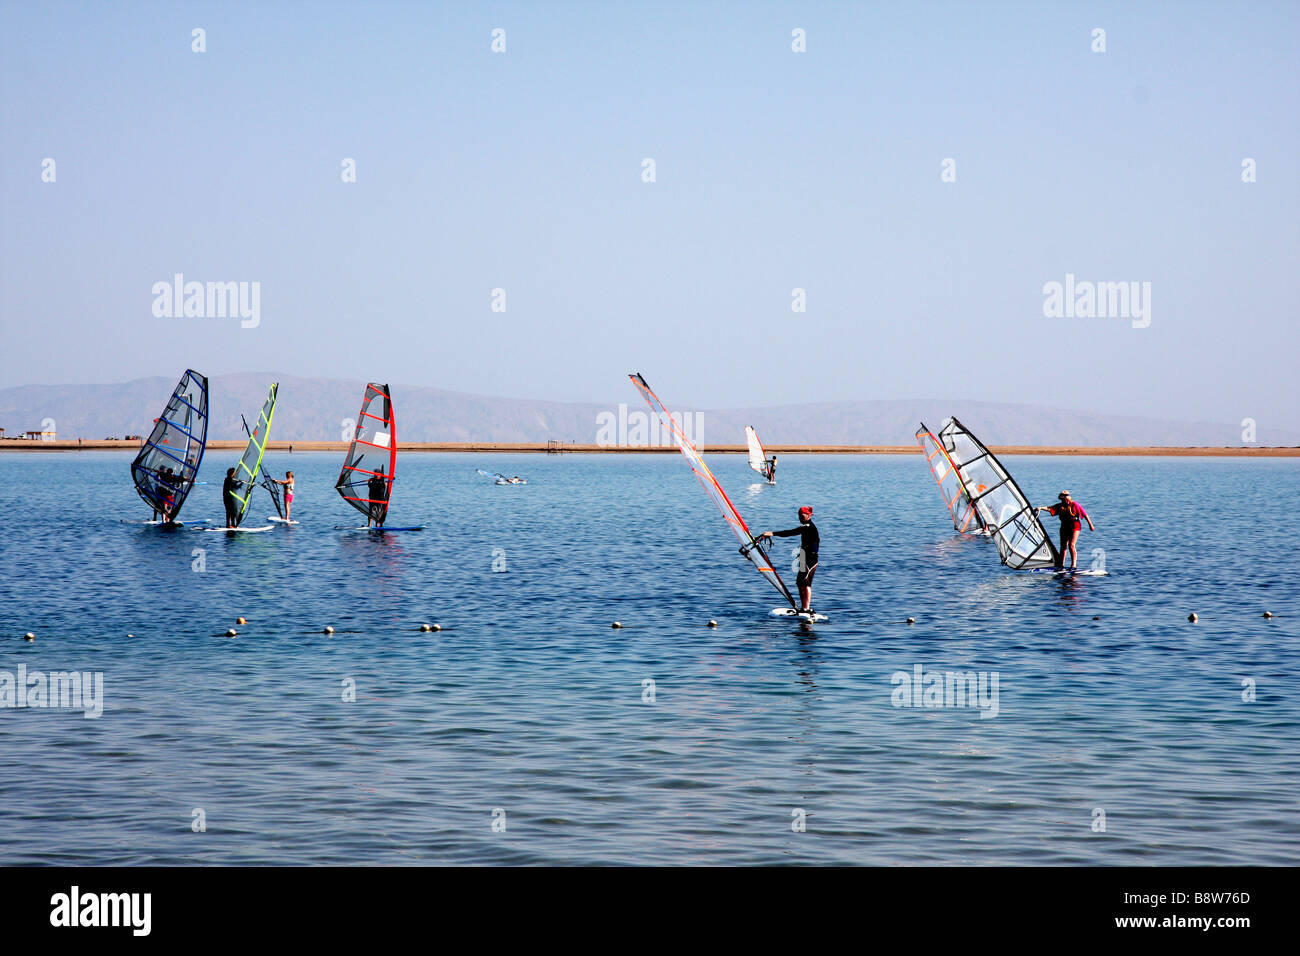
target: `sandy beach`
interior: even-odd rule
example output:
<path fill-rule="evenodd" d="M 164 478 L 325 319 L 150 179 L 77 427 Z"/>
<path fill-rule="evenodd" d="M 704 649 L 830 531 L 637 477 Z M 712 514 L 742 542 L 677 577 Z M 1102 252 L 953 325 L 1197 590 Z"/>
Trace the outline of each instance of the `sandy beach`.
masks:
<path fill-rule="evenodd" d="M 1238 457 L 1300 457 L 1300 447 L 1226 446 L 1222 447 L 1108 446 L 990 446 L 994 454 L 1003 455 Z M 403 452 L 518 453 L 546 453 L 552 450 L 545 443 L 473 442 L 401 443 Z M 48 452 L 137 449 L 140 443 L 132 440 L 43 441 L 7 439 L 0 441 L 0 451 L 39 451 Z M 917 445 L 861 446 L 810 445 L 802 446 L 768 445 L 766 451 L 771 454 L 918 454 Z M 564 444 L 562 453 L 677 454 L 676 446 L 614 447 L 591 444 Z M 273 441 L 268 444 L 268 452 L 309 451 L 346 452 L 347 443 L 336 441 Z M 747 448 L 741 445 L 716 445 L 700 449 L 710 454 L 746 454 Z M 207 443 L 208 450 L 243 450 L 246 441 L 214 440 Z"/>

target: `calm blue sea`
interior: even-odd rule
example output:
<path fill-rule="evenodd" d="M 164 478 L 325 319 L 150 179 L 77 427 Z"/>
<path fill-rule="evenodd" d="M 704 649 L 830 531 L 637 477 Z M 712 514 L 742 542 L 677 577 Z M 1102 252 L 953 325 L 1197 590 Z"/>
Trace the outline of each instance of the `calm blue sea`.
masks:
<path fill-rule="evenodd" d="M 713 468 L 755 530 L 793 526 L 798 505 L 813 504 L 823 543 L 814 604 L 832 620 L 811 630 L 766 616 L 780 597 L 742 561 L 725 526 L 680 456 L 403 456 L 389 523 L 428 525 L 424 532 L 375 536 L 334 530 L 357 519 L 332 489 L 342 455 L 272 453 L 269 465 L 297 472 L 299 526 L 240 537 L 121 524 L 149 516 L 130 485 L 127 453 L 0 455 L 0 672 L 103 672 L 102 717 L 67 708 L 0 708 L 0 864 L 1294 864 L 1300 861 L 1300 705 L 1297 694 L 1300 599 L 1290 508 L 1300 495 L 1300 460 L 1009 458 L 1005 462 L 1036 503 L 1068 486 L 1099 525 L 1083 538 L 1085 564 L 1099 547 L 1111 576 L 1068 579 L 1003 571 L 990 542 L 955 537 L 921 453 L 906 457 L 782 456 L 778 486 L 757 486 L 741 455 L 711 455 Z M 983 673 L 987 706 L 902 706 L 894 674 Z M 220 519 L 219 483 L 196 488 L 182 517 Z M 529 477 L 525 487 L 499 487 L 474 474 L 477 466 Z M 212 452 L 201 476 L 215 483 L 236 452 Z M 252 516 L 273 514 L 263 493 Z"/>

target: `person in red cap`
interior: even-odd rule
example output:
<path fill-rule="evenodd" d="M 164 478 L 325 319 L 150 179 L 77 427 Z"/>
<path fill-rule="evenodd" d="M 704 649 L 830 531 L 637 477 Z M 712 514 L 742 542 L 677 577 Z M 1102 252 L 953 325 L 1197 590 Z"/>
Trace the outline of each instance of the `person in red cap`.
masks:
<path fill-rule="evenodd" d="M 799 526 L 788 530 L 763 532 L 760 538 L 800 536 L 801 544 L 797 558 L 797 573 L 796 584 L 800 601 L 800 613 L 812 613 L 811 598 L 811 585 L 818 564 L 819 544 L 819 532 L 812 520 L 813 508 L 809 506 L 804 506 L 798 509 Z"/>

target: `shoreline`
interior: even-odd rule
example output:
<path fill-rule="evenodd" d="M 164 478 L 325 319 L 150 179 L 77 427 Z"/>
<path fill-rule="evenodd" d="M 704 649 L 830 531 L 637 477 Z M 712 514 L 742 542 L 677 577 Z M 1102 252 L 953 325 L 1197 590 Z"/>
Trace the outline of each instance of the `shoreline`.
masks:
<path fill-rule="evenodd" d="M 1300 447 L 1290 446 L 1266 447 L 1227 446 L 1218 447 L 1158 446 L 989 446 L 995 455 L 1171 457 L 1226 457 L 1271 458 L 1300 457 Z M 552 450 L 543 442 L 422 442 L 400 444 L 401 451 L 439 453 L 545 454 Z M 18 439 L 0 439 L 0 451 L 68 452 L 113 450 L 126 451 L 138 449 L 141 443 L 133 440 L 46 441 Z M 917 445 L 768 445 L 765 450 L 770 454 L 833 454 L 912 455 L 921 451 Z M 677 454 L 677 446 L 616 447 L 571 443 L 562 446 L 562 453 L 603 454 Z M 288 452 L 290 448 L 304 452 L 345 452 L 349 443 L 341 441 L 270 441 L 266 452 Z M 747 447 L 742 445 L 717 445 L 703 448 L 705 454 L 747 454 Z M 245 440 L 212 440 L 206 446 L 214 450 L 243 450 Z"/>

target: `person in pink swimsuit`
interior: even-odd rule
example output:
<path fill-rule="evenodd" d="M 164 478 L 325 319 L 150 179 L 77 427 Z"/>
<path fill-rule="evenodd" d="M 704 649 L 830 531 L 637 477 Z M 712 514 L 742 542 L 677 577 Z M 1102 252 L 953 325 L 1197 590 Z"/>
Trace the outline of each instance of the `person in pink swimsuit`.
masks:
<path fill-rule="evenodd" d="M 1081 531 L 1082 521 L 1086 521 L 1091 532 L 1096 530 L 1091 518 L 1081 504 L 1072 500 L 1069 490 L 1064 490 L 1058 494 L 1059 504 L 1052 506 L 1038 506 L 1036 512 L 1046 512 L 1060 519 L 1060 546 L 1058 570 L 1063 569 L 1067 548 L 1070 556 L 1070 570 L 1075 570 L 1077 566 L 1077 542 Z"/>
<path fill-rule="evenodd" d="M 268 476 L 269 480 L 284 486 L 285 521 L 291 521 L 291 508 L 294 497 L 294 476 L 292 471 L 286 471 L 286 479 L 275 479 Z"/>

